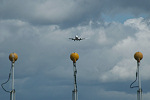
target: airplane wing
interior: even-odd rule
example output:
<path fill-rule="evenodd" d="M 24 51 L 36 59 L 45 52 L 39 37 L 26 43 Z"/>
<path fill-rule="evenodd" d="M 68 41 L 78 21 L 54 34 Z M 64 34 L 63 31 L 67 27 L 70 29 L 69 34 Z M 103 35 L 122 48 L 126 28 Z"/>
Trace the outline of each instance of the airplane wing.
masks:
<path fill-rule="evenodd" d="M 86 38 L 81 38 L 78 40 L 82 40 Z"/>
<path fill-rule="evenodd" d="M 68 38 L 70 39 L 75 41 L 75 39 L 73 38 Z"/>

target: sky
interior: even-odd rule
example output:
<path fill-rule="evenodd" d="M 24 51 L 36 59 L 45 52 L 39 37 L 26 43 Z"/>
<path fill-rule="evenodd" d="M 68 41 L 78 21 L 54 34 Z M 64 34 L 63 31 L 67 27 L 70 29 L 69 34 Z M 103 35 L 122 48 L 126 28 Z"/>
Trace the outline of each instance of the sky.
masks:
<path fill-rule="evenodd" d="M 14 52 L 18 54 L 18 59 L 15 63 L 15 80 L 16 100 L 72 100 L 72 90 L 74 89 L 73 82 L 73 63 L 70 59 L 70 54 L 76 51 L 79 55 L 79 58 L 77 62 L 77 78 L 78 100 L 137 100 L 137 88 L 130 89 L 130 84 L 136 79 L 136 73 L 137 63 L 134 58 L 134 54 L 139 51 L 143 53 L 143 58 L 140 64 L 140 72 L 143 94 L 143 100 L 149 100 L 150 94 L 150 72 L 149 74 L 150 66 L 150 52 L 150 15 L 149 11 L 150 7 L 150 0 L 0 0 L 0 78 L 0 85 L 7 80 L 11 66 L 11 63 L 8 58 L 10 53 Z M 7 93 L 0 87 L 0 100 L 9 100 L 9 93 Z M 75 36 L 76 35 L 87 39 L 80 41 L 74 41 L 67 39 Z M 9 91 L 11 88 L 11 79 L 4 87 Z M 133 85 L 137 85 L 137 81 L 136 83 Z"/>

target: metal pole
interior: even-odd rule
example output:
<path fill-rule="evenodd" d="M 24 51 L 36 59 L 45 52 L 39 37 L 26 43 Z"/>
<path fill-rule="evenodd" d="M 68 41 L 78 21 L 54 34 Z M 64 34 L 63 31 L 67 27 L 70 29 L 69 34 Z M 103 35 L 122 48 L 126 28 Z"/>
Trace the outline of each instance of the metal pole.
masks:
<path fill-rule="evenodd" d="M 11 100 L 15 100 L 15 95 L 14 82 L 14 62 L 12 62 L 12 91 L 10 92 L 11 94 Z"/>
<path fill-rule="evenodd" d="M 74 95 L 73 95 L 72 99 L 74 100 L 78 100 L 77 95 L 77 88 L 76 75 L 77 73 L 76 64 L 77 63 L 73 62 L 73 66 L 74 74 L 74 90 L 72 91 Z"/>
<path fill-rule="evenodd" d="M 137 100 L 142 100 L 142 90 L 141 85 L 140 72 L 139 68 L 140 64 L 140 62 L 137 62 L 137 67 L 138 79 L 138 83 L 139 89 L 137 91 Z"/>

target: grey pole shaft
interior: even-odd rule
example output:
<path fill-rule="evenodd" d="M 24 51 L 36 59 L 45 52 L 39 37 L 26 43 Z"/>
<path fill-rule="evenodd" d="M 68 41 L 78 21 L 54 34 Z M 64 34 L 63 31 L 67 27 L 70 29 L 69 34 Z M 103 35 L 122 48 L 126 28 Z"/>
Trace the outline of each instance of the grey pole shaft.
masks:
<path fill-rule="evenodd" d="M 139 68 L 140 64 L 140 62 L 137 62 L 137 66 L 138 76 L 138 82 L 139 90 L 137 92 L 137 100 L 142 100 L 142 90 L 141 85 L 140 72 Z"/>
<path fill-rule="evenodd" d="M 14 82 L 14 63 L 12 61 L 12 87 L 11 96 L 11 100 L 15 100 L 15 95 Z"/>
<path fill-rule="evenodd" d="M 77 88 L 76 75 L 77 74 L 76 63 L 73 63 L 74 76 L 74 88 L 73 92 L 74 94 L 74 100 L 78 100 L 77 95 Z"/>

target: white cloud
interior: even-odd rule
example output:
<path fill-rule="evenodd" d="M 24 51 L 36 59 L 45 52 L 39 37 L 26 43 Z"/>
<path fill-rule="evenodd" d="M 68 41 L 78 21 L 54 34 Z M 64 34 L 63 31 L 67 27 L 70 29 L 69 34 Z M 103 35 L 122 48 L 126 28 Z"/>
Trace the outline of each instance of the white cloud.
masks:
<path fill-rule="evenodd" d="M 136 69 L 136 64 L 134 64 L 133 59 L 125 59 L 121 61 L 115 65 L 112 69 L 107 72 L 104 73 L 100 78 L 101 80 L 105 82 L 106 81 L 123 81 L 121 80 L 125 81 L 130 79 L 130 80 L 134 78 L 135 77 Z"/>
<path fill-rule="evenodd" d="M 138 31 L 149 31 L 149 27 L 147 25 L 147 21 L 145 21 L 143 17 L 139 17 L 141 18 L 133 19 L 129 19 L 123 23 L 125 24 L 123 25 L 126 25 L 136 29 L 138 29 Z"/>
<path fill-rule="evenodd" d="M 150 33 L 149 27 L 145 20 L 142 18 L 133 19 L 130 19 L 125 22 L 125 25 L 127 25 L 135 29 L 138 29 L 137 33 L 136 31 L 134 38 L 133 36 L 129 36 L 126 38 L 120 41 L 115 45 L 114 45 L 110 51 L 111 51 L 115 54 L 112 55 L 116 58 L 116 57 L 120 58 L 121 56 L 122 60 L 121 58 L 116 65 L 108 71 L 107 71 L 99 78 L 102 79 L 104 81 L 113 81 L 124 80 L 128 80 L 134 77 L 135 67 L 134 69 L 136 63 L 134 59 L 131 59 L 134 57 L 134 53 L 138 51 L 142 52 L 146 58 L 149 56 L 149 49 L 150 51 L 149 43 L 150 41 L 149 36 L 150 38 L 149 31 Z M 146 64 L 141 64 L 144 66 L 141 73 L 142 74 L 142 79 L 146 79 L 146 80 L 150 78 L 149 76 L 149 72 L 147 72 L 147 69 L 149 69 Z M 141 63 L 145 63 L 147 62 L 142 62 L 141 60 Z"/>

